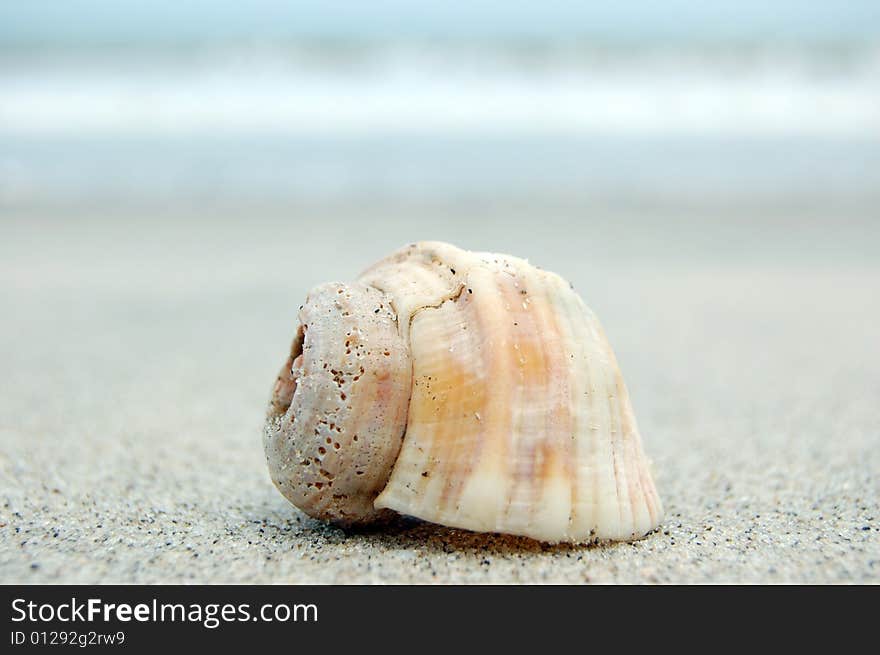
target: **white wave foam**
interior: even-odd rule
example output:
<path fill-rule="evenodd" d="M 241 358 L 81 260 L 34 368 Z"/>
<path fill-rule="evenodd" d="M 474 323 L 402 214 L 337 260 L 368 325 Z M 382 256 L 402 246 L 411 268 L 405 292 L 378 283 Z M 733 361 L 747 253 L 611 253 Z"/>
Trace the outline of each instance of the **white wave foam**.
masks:
<path fill-rule="evenodd" d="M 359 66 L 354 52 L 345 66 L 328 66 L 325 61 L 295 64 L 275 53 L 270 56 L 153 62 L 145 67 L 136 60 L 97 65 L 9 65 L 0 70 L 0 135 L 102 135 L 125 134 L 190 135 L 223 133 L 296 135 L 449 134 L 656 134 L 880 136 L 880 59 L 875 48 L 834 74 L 815 70 L 810 61 L 794 58 L 719 61 L 696 54 L 653 57 L 566 59 L 542 63 L 460 57 L 415 56 L 409 51 L 393 51 Z"/>

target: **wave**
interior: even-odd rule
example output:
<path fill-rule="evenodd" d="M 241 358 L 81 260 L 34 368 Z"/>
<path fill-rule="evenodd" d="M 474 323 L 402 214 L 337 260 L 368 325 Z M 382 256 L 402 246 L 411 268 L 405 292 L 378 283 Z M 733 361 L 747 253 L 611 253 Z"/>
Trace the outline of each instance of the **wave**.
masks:
<path fill-rule="evenodd" d="M 552 46 L 420 44 L 377 45 L 338 43 L 257 47 L 61 51 L 49 54 L 24 50 L 0 51 L 0 136 L 215 135 L 359 136 L 380 134 L 465 135 L 672 135 L 865 137 L 880 134 L 880 47 L 876 44 L 843 44 L 808 47 L 768 46 L 657 46 L 558 44 Z"/>

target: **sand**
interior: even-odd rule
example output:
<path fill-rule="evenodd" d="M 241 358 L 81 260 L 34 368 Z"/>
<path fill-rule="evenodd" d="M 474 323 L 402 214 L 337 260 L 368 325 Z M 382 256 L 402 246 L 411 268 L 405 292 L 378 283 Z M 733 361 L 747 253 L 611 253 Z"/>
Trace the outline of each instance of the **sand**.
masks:
<path fill-rule="evenodd" d="M 93 213 L 4 211 L 0 256 L 0 583 L 859 583 L 880 581 L 880 349 L 876 342 L 880 313 L 880 231 L 870 210 L 846 214 L 791 208 L 768 215 L 756 207 L 707 216 L 698 206 L 689 215 L 642 210 L 609 215 L 587 208 L 397 208 L 378 217 L 364 209 L 314 206 L 277 212 L 204 210 L 174 215 L 106 209 Z M 581 547 L 544 545 L 524 539 L 477 534 L 406 520 L 381 531 L 348 534 L 300 515 L 271 485 L 264 462 L 259 430 L 270 387 L 294 331 L 296 310 L 306 290 L 317 282 L 347 279 L 393 248 L 419 238 L 446 239 L 465 247 L 509 251 L 565 275 L 598 313 L 618 354 L 667 512 L 662 529 L 635 543 Z"/>

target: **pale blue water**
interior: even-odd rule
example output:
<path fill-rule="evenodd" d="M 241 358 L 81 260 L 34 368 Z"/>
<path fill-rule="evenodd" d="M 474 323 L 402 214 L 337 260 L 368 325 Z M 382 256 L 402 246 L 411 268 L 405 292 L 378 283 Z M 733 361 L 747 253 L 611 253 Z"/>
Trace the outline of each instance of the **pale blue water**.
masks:
<path fill-rule="evenodd" d="M 615 40 L 643 41 L 657 39 L 712 41 L 725 38 L 752 39 L 791 39 L 814 38 L 839 40 L 862 36 L 876 36 L 880 27 L 880 5 L 873 0 L 839 0 L 833 3 L 810 0 L 717 0 L 708 3 L 702 0 L 622 0 L 612 3 L 545 0 L 524 3 L 505 0 L 451 0 L 429 3 L 406 0 L 374 0 L 365 3 L 342 0 L 255 0 L 245 3 L 228 0 L 152 0 L 146 3 L 139 0 L 7 0 L 0 5 L 0 41 L 24 43 L 167 42 L 256 39 L 286 40 L 305 37 L 362 38 L 486 38 L 539 37 L 557 39 L 585 36 Z"/>
<path fill-rule="evenodd" d="M 330 139 L 329 138 L 203 137 L 169 138 L 107 137 L 3 138 L 0 162 L 0 207 L 95 205 L 125 206 L 274 205 L 305 203 L 349 204 L 368 200 L 376 203 L 410 201 L 453 205 L 457 202 L 497 203 L 536 202 L 547 204 L 593 203 L 606 206 L 634 207 L 729 204 L 733 207 L 785 206 L 791 208 L 835 205 L 865 207 L 880 207 L 880 141 L 811 138 L 729 139 L 584 137 L 572 138 L 443 138 L 433 137 Z"/>

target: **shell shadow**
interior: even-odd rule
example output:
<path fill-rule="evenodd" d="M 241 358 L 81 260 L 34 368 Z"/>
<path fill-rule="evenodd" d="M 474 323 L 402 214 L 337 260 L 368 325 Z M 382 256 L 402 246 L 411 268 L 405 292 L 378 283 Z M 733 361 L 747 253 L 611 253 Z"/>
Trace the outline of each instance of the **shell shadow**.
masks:
<path fill-rule="evenodd" d="M 526 537 L 495 533 L 484 533 L 449 527 L 402 515 L 393 515 L 384 521 L 363 526 L 344 527 L 311 517 L 296 509 L 290 515 L 288 505 L 279 498 L 271 502 L 279 507 L 271 518 L 262 517 L 262 521 L 274 525 L 280 534 L 307 536 L 327 545 L 341 545 L 359 542 L 384 549 L 403 551 L 417 549 L 427 554 L 459 553 L 505 555 L 578 553 L 620 546 L 625 542 L 598 542 L 549 544 Z"/>
<path fill-rule="evenodd" d="M 599 543 L 593 542 L 581 544 L 562 543 L 556 544 L 549 544 L 526 537 L 494 533 L 481 533 L 434 524 L 410 517 L 399 516 L 382 525 L 352 528 L 334 528 L 341 541 L 354 538 L 363 539 L 375 545 L 393 549 L 407 550 L 416 548 L 429 553 L 478 552 L 486 554 L 502 555 L 578 552 L 603 546 Z"/>

